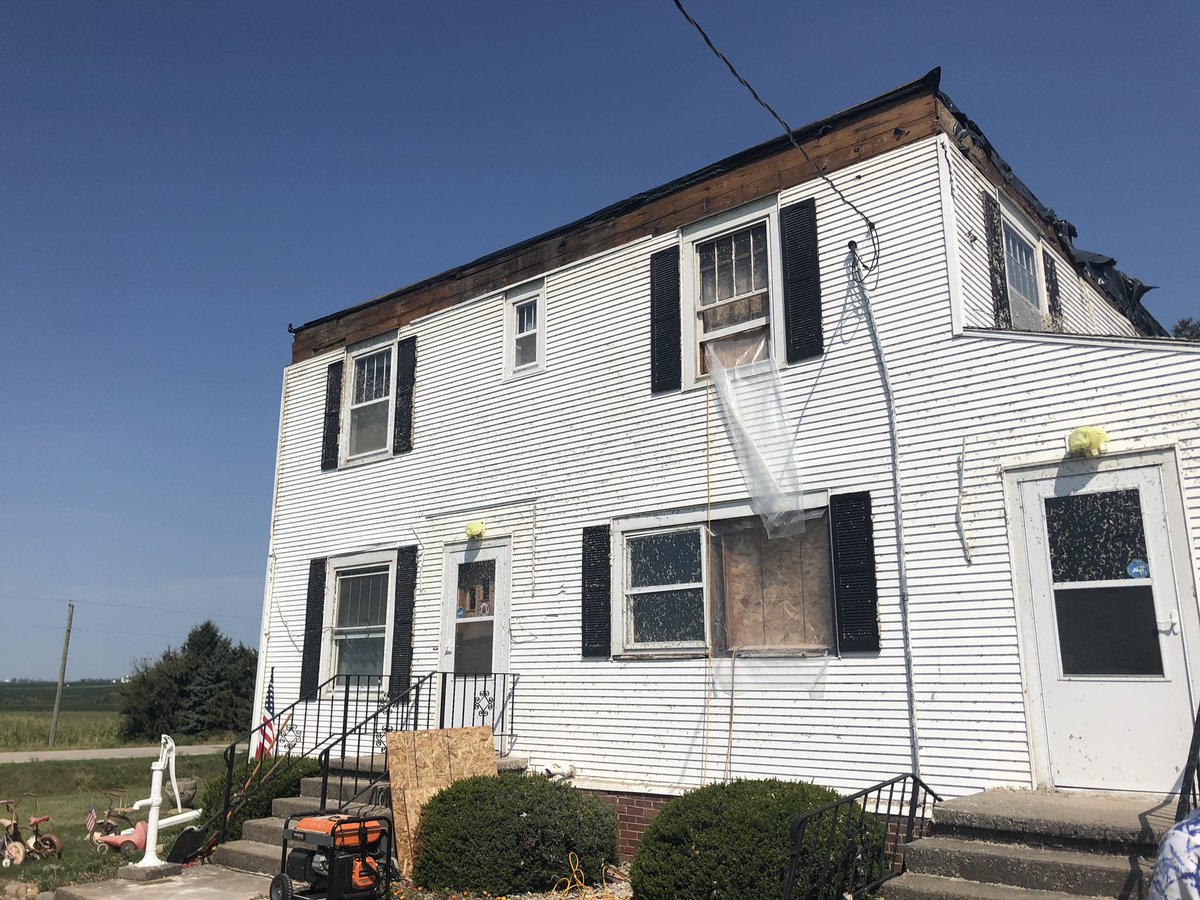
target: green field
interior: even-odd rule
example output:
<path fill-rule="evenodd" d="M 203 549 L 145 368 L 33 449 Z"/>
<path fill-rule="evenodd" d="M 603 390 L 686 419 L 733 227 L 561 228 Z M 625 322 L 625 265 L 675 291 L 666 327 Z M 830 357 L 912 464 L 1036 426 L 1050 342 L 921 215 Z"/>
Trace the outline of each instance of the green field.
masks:
<path fill-rule="evenodd" d="M 115 712 L 118 707 L 119 684 L 108 681 L 70 683 L 64 687 L 61 710 L 87 712 Z M 38 682 L 18 683 L 0 683 L 0 712 L 52 712 L 56 689 L 55 682 Z"/>
<path fill-rule="evenodd" d="M 117 710 L 119 684 L 107 682 L 89 682 L 67 685 L 64 690 L 55 749 L 119 747 L 125 743 L 119 737 L 119 718 Z M 34 683 L 0 683 L 0 751 L 38 750 L 46 748 L 49 736 L 56 685 L 48 682 Z"/>
<path fill-rule="evenodd" d="M 89 804 L 94 804 L 100 817 L 104 815 L 108 799 L 103 792 L 107 787 L 126 790 L 126 804 L 149 795 L 152 758 L 75 761 L 44 761 L 16 764 L 0 764 L 0 799 L 17 799 L 19 820 L 26 823 L 34 811 L 34 800 L 25 794 L 37 793 L 39 814 L 50 814 L 51 820 L 41 831 L 55 833 L 64 843 L 63 859 L 27 860 L 23 865 L 0 869 L 0 894 L 8 881 L 36 882 L 41 890 L 51 890 L 66 884 L 95 881 L 113 877 L 118 866 L 124 861 L 116 854 L 99 854 L 85 832 L 84 823 Z M 178 756 L 175 769 L 179 778 L 195 778 L 201 782 L 225 771 L 221 754 L 199 756 Z M 169 848 L 180 828 L 165 831 L 163 839 Z M 0 810 L 0 815 L 8 816 L 7 810 Z"/>

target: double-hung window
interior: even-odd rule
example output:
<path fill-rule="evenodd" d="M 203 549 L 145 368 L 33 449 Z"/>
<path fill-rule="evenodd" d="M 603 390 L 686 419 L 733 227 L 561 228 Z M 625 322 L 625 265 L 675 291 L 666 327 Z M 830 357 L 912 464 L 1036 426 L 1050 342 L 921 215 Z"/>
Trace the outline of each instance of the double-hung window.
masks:
<path fill-rule="evenodd" d="M 505 293 L 505 375 L 510 376 L 522 375 L 542 370 L 544 362 L 544 298 L 543 281 L 539 280 L 510 290 Z"/>
<path fill-rule="evenodd" d="M 1036 241 L 1032 240 L 1006 216 L 1002 223 L 1002 230 L 1005 259 L 1005 274 L 1011 313 L 1015 327 L 1022 330 L 1042 330 L 1044 313 L 1042 308 L 1039 270 L 1036 249 Z"/>
<path fill-rule="evenodd" d="M 391 570 L 388 564 L 335 568 L 330 671 L 332 675 L 345 676 L 350 685 L 379 686 L 384 674 L 385 647 L 387 634 L 388 601 Z"/>
<path fill-rule="evenodd" d="M 390 345 L 384 348 L 353 356 L 350 389 L 347 458 L 351 459 L 382 451 L 390 446 L 393 387 L 392 367 L 393 347 Z"/>
<path fill-rule="evenodd" d="M 669 528 L 623 531 L 622 645 L 617 652 L 693 652 L 707 648 L 718 654 L 747 651 L 826 654 L 836 647 L 829 513 L 825 510 L 811 510 L 803 534 L 769 539 L 758 518 L 736 515 L 703 524 L 683 524 Z"/>
<path fill-rule="evenodd" d="M 683 230 L 682 265 L 685 383 L 694 384 L 709 373 L 711 353 L 726 369 L 751 364 L 777 356 L 773 323 L 781 322 L 778 252 L 778 214 L 776 200 L 772 197 Z"/>

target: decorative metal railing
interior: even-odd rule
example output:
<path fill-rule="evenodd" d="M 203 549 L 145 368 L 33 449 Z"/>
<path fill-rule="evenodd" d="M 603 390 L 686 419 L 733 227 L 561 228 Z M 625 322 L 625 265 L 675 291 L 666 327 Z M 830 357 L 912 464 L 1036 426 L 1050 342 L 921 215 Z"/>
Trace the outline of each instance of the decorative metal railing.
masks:
<path fill-rule="evenodd" d="M 276 781 L 294 770 L 301 760 L 316 757 L 367 718 L 383 710 L 404 709 L 417 685 L 426 685 L 432 676 L 427 675 L 410 686 L 373 676 L 336 675 L 328 679 L 290 705 L 277 711 L 270 724 L 264 723 L 230 743 L 224 750 L 226 769 L 223 803 L 216 821 L 216 842 L 226 841 L 229 820 L 234 813 L 263 792 L 266 784 Z M 260 753 L 269 728 L 273 739 L 269 754 Z M 247 760 L 244 772 L 235 771 L 239 760 Z"/>
<path fill-rule="evenodd" d="M 904 845 L 919 835 L 940 797 L 915 775 L 906 774 L 875 785 L 797 817 L 791 827 L 791 851 L 783 892 L 783 900 L 835 900 L 863 895 L 904 872 Z"/>
<path fill-rule="evenodd" d="M 1200 710 L 1198 710 L 1195 721 L 1182 781 L 1180 786 L 1179 799 L 1175 817 L 1176 822 L 1183 820 L 1200 806 L 1200 785 L 1198 785 L 1198 767 L 1200 767 Z"/>

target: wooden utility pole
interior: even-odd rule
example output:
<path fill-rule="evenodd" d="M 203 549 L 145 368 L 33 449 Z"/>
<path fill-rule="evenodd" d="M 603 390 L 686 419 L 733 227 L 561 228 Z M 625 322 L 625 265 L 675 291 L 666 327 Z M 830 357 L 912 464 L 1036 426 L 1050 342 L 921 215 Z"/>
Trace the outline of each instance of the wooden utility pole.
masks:
<path fill-rule="evenodd" d="M 69 645 L 73 617 L 74 603 L 68 603 L 68 614 L 56 694 L 48 745 L 50 748 L 54 747 L 64 685 Z"/>

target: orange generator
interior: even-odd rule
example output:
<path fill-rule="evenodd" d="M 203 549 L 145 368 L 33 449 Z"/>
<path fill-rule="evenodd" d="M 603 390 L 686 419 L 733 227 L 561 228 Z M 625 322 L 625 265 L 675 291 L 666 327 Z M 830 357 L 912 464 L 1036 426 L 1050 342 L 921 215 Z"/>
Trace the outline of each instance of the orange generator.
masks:
<path fill-rule="evenodd" d="M 269 892 L 270 900 L 291 900 L 295 898 L 326 898 L 330 900 L 371 900 L 387 897 L 392 875 L 392 823 L 387 817 L 360 818 L 347 815 L 316 812 L 288 818 L 285 822 L 280 873 L 273 878 Z M 301 882 L 308 887 L 296 887 Z"/>

